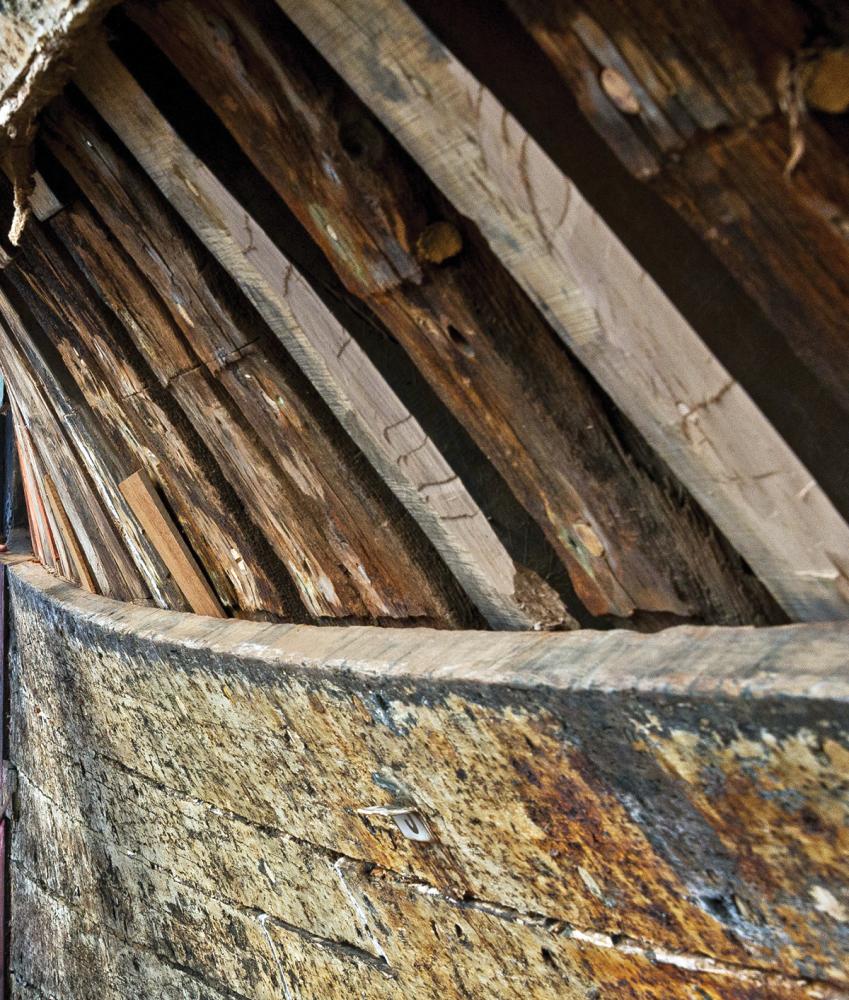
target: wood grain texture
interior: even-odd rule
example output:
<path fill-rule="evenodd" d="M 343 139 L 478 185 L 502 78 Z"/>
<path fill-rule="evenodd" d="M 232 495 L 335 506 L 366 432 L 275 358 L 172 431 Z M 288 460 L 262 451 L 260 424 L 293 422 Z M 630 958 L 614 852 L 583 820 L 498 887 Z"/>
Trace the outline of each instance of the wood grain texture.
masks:
<path fill-rule="evenodd" d="M 570 182 L 490 92 L 478 83 L 399 0 L 358 0 L 343 6 L 331 0 L 303 4 L 280 0 L 281 6 L 461 211 L 475 222 L 495 252 L 587 368 L 666 461 L 792 617 L 806 620 L 845 617 L 849 611 L 845 566 L 849 549 L 849 529 L 812 477 L 748 397 Z"/>
<path fill-rule="evenodd" d="M 472 226 L 458 214 L 272 3 L 217 2 L 198 4 L 168 1 L 130 6 L 130 12 L 216 113 L 321 248 L 349 290 L 365 302 L 392 333 L 547 534 L 550 544 L 568 567 L 575 589 L 591 614 L 625 617 L 642 610 L 728 623 L 763 619 L 764 612 L 728 559 L 694 509 L 659 486 L 662 476 L 637 464 L 607 414 L 601 395 L 552 336 L 551 330 Z"/>
<path fill-rule="evenodd" d="M 96 585 L 90 571 L 83 551 L 76 536 L 76 532 L 67 515 L 57 491 L 54 483 L 49 474 L 45 474 L 43 482 L 46 494 L 50 505 L 59 526 L 59 533 L 65 545 L 73 563 L 74 573 L 68 578 L 73 580 L 75 575 L 81 586 L 92 593 L 97 593 Z"/>
<path fill-rule="evenodd" d="M 65 107 L 53 146 L 91 197 L 110 231 L 137 268 L 129 301 L 126 265 L 118 296 L 121 314 L 131 313 L 130 335 L 161 384 L 169 390 L 212 453 L 249 514 L 287 568 L 310 615 L 359 620 L 415 620 L 440 626 L 460 622 L 465 602 L 447 571 L 405 517 L 404 511 L 360 457 L 296 366 L 281 351 L 274 337 L 152 185 L 93 122 Z M 89 270 L 97 253 L 105 272 L 96 279 L 101 287 L 110 283 L 110 254 L 88 251 Z M 154 328 L 155 340 L 137 333 Z"/>
<path fill-rule="evenodd" d="M 148 476 L 141 469 L 119 483 L 119 489 L 142 526 L 147 536 L 168 568 L 194 613 L 224 619 L 226 615 L 212 589 L 204 577 L 194 556 L 182 537 Z"/>
<path fill-rule="evenodd" d="M 794 147 L 785 107 L 794 72 L 797 76 L 798 100 L 806 102 L 806 82 L 828 48 L 827 41 L 840 39 L 840 24 L 827 4 L 812 9 L 785 0 L 766 4 L 693 3 L 684 17 L 675 17 L 668 5 L 650 0 L 624 5 L 614 0 L 539 2 L 535 0 L 508 0 L 512 8 L 576 96 L 582 111 L 628 169 L 661 195 L 699 235 L 758 304 L 821 386 L 849 411 L 849 367 L 844 326 L 849 290 L 845 218 L 849 209 L 849 180 L 840 121 L 802 112 L 796 138 L 804 141 L 804 153 L 789 177 L 785 169 Z M 622 114 L 597 83 L 607 67 L 619 72 L 636 98 L 636 113 Z"/>
<path fill-rule="evenodd" d="M 51 240 L 45 231 L 31 223 L 23 247 L 25 280 L 54 320 L 43 327 L 93 411 L 114 439 L 122 442 L 135 461 L 163 486 L 168 502 L 222 602 L 236 613 L 249 616 L 267 614 L 289 620 L 303 620 L 304 609 L 286 572 L 256 529 L 245 519 L 242 505 L 224 480 L 204 444 L 136 350 L 126 328 L 156 333 L 164 308 L 145 292 L 142 280 L 100 221 L 77 201 L 50 224 L 61 243 Z M 46 273 L 43 258 L 50 260 L 61 276 L 61 283 L 38 281 L 38 275 Z M 98 295 L 115 314 L 114 318 L 98 300 Z"/>
<path fill-rule="evenodd" d="M 80 542 L 101 593 L 125 600 L 146 600 L 149 593 L 117 530 L 106 513 L 43 389 L 28 366 L 19 344 L 27 335 L 25 330 L 18 329 L 14 341 L 5 324 L 8 320 L 17 326 L 19 319 L 15 313 L 4 310 L 0 330 L 0 347 L 2 351 L 4 376 L 16 403 L 20 423 L 29 429 L 32 437 L 38 440 L 39 452 L 56 486 L 63 504 L 77 529 Z M 8 301 L 0 294 L 0 308 Z"/>
<path fill-rule="evenodd" d="M 380 475 L 418 523 L 465 590 L 493 626 L 525 628 L 570 620 L 553 594 L 536 585 L 529 587 L 459 478 L 371 362 L 273 242 L 202 163 L 192 155 L 121 64 L 104 46 L 75 78 L 78 85 L 168 199 L 238 283 Z M 543 601 L 522 599 L 527 592 L 543 594 Z"/>
<path fill-rule="evenodd" d="M 30 315 L 23 317 L 6 292 L 17 288 L 22 280 L 20 272 L 7 270 L 4 276 L 5 287 L 0 290 L 0 311 L 16 338 L 19 349 L 40 391 L 59 421 L 82 475 L 96 494 L 106 515 L 117 534 L 118 552 L 108 555 L 116 561 L 126 560 L 144 581 L 146 587 L 159 606 L 187 610 L 179 591 L 169 579 L 168 572 L 155 550 L 145 538 L 136 520 L 118 491 L 118 483 L 132 471 L 125 453 L 104 435 L 94 416 L 83 400 L 70 392 L 64 365 L 48 350 L 38 322 Z M 39 440 L 40 453 L 46 461 L 44 441 Z M 55 269 L 51 268 L 50 278 L 56 277 Z"/>
<path fill-rule="evenodd" d="M 86 594 L 27 565 L 11 570 L 14 617 L 14 752 L 28 821 L 16 828 L 14 899 L 39 931 L 17 947 L 15 975 L 42 988 L 80 953 L 67 945 L 42 952 L 54 923 L 109 954 L 134 954 L 143 967 L 164 961 L 214 990 L 272 998 L 284 979 L 295 997 L 463 997 L 477 983 L 476 997 L 585 997 L 595 989 L 635 997 L 841 997 L 846 995 L 849 871 L 846 867 L 847 625 L 795 626 L 763 630 L 680 628 L 650 637 L 623 632 L 533 635 L 215 623 L 159 610 L 143 611 Z M 402 838 L 390 818 L 356 813 L 365 806 L 412 806 L 425 817 L 435 839 L 426 845 Z M 132 995 L 118 976 L 114 996 Z"/>

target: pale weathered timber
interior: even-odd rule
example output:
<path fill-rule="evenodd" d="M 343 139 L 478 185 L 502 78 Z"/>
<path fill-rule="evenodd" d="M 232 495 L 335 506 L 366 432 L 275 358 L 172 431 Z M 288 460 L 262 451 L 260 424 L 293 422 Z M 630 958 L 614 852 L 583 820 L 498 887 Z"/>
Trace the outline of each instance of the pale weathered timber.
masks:
<path fill-rule="evenodd" d="M 848 984 L 849 883 L 845 773 L 849 760 L 846 624 L 750 629 L 678 628 L 651 637 L 622 632 L 555 635 L 290 626 L 221 622 L 118 604 L 73 588 L 30 565 L 12 570 L 14 727 L 13 753 L 30 819 L 12 846 L 22 915 L 34 884 L 74 914 L 76 931 L 114 948 L 119 938 L 145 963 L 165 957 L 210 983 L 252 996 L 274 996 L 274 949 L 295 997 L 345 996 L 364 976 L 363 997 L 464 997 L 480 970 L 478 997 L 513 997 L 520 981 L 539 998 L 629 988 L 633 997 L 842 996 Z M 363 807 L 396 805 L 418 810 L 435 838 L 427 844 L 404 839 L 388 816 L 358 814 Z M 14 959 L 23 982 L 41 959 L 37 934 Z M 311 960 L 289 964 L 287 939 L 309 948 Z M 75 851 L 34 848 L 55 838 Z M 46 955 L 45 970 L 75 958 Z"/>
<path fill-rule="evenodd" d="M 62 363 L 42 348 L 40 329 L 32 316 L 23 319 L 7 293 L 10 286 L 17 289 L 23 280 L 19 271 L 6 269 L 0 289 L 0 312 L 17 342 L 23 359 L 60 424 L 80 468 L 80 474 L 87 478 L 118 535 L 120 550 L 114 556 L 117 562 L 122 556 L 130 561 L 159 606 L 180 610 L 189 609 L 178 589 L 171 580 L 167 569 L 155 549 L 145 537 L 135 517 L 118 490 L 118 483 L 133 471 L 124 454 L 106 438 L 85 401 L 70 396 L 63 382 L 67 377 Z M 55 267 L 50 264 L 48 280 L 59 281 Z"/>
<path fill-rule="evenodd" d="M 58 243 L 50 240 L 45 232 L 31 221 L 21 251 L 27 284 L 46 308 L 44 331 L 64 360 L 67 370 L 104 426 L 163 488 L 170 506 L 223 603 L 237 614 L 251 616 L 264 613 L 289 620 L 302 620 L 305 614 L 287 572 L 251 525 L 202 443 L 132 346 L 136 335 L 127 336 L 124 327 L 134 330 L 137 315 L 144 331 L 156 334 L 163 308 L 151 295 L 133 296 L 141 284 L 132 265 L 110 240 L 106 229 L 77 201 L 52 220 L 51 227 L 122 324 L 116 323 L 78 274 Z M 40 280 L 48 260 L 61 276 L 61 285 Z M 174 348 L 173 341 L 161 340 L 159 349 Z"/>
<path fill-rule="evenodd" d="M 29 200 L 32 215 L 39 221 L 46 222 L 65 207 L 51 189 L 41 174 L 37 172 L 33 175 L 34 188 Z"/>
<path fill-rule="evenodd" d="M 849 616 L 849 528 L 815 480 L 759 410 L 575 187 L 504 107 L 436 39 L 401 0 L 356 0 L 343 6 L 332 0 L 278 0 L 280 5 L 460 210 L 477 224 L 489 244 L 570 347 L 681 480 L 792 617 L 806 621 Z"/>
<path fill-rule="evenodd" d="M 182 591 L 191 609 L 198 614 L 219 618 L 227 617 L 214 592 L 204 577 L 194 556 L 182 537 L 145 471 L 139 470 L 118 484 L 118 488 L 142 526 L 147 536 L 170 571 L 175 581 Z"/>
<path fill-rule="evenodd" d="M 38 442 L 39 453 L 59 492 L 60 497 L 76 528 L 88 562 L 101 593 L 123 600 L 146 600 L 150 595 L 122 541 L 80 465 L 79 460 L 45 394 L 29 368 L 17 342 L 7 330 L 5 317 L 0 323 L 0 350 L 2 354 L 4 375 L 19 412 L 19 418 Z"/>
<path fill-rule="evenodd" d="M 91 593 L 97 593 L 96 586 L 79 542 L 76 536 L 76 532 L 68 517 L 50 474 L 45 473 L 43 479 L 44 488 L 49 503 L 59 527 L 59 534 L 73 563 L 74 571 L 81 585 Z M 74 579 L 73 574 L 69 579 Z"/>
<path fill-rule="evenodd" d="M 28 522 L 31 527 L 34 548 L 40 562 L 49 568 L 56 568 L 53 552 L 54 543 L 37 482 L 35 469 L 34 450 L 21 412 L 13 402 L 11 408 L 15 418 L 15 431 L 17 451 L 21 473 Z"/>
<path fill-rule="evenodd" d="M 344 284 L 382 320 L 538 523 L 569 572 L 576 591 L 591 614 L 625 616 L 653 610 L 708 622 L 739 623 L 763 620 L 764 608 L 750 588 L 751 578 L 734 565 L 693 506 L 664 492 L 661 481 L 636 463 L 605 411 L 601 395 L 558 342 L 545 322 L 473 227 L 456 212 L 273 3 L 218 0 L 201 4 L 167 0 L 131 5 L 130 13 L 204 98 L 325 253 Z"/>
<path fill-rule="evenodd" d="M 466 604 L 454 580 L 390 492 L 367 465 L 294 363 L 281 352 L 278 342 L 144 174 L 107 139 L 103 129 L 67 105 L 55 121 L 50 143 L 92 200 L 98 212 L 148 283 L 130 307 L 122 291 L 122 312 L 148 300 L 132 326 L 138 330 L 167 310 L 156 343 L 138 340 L 137 345 L 163 385 L 167 385 L 240 496 L 247 511 L 287 567 L 309 612 L 316 617 L 380 621 L 409 620 L 444 626 L 463 622 Z"/>
<path fill-rule="evenodd" d="M 529 581 L 526 569 L 515 565 L 462 482 L 362 350 L 256 222 L 182 142 L 119 61 L 104 44 L 81 67 L 74 80 L 143 167 L 163 193 L 235 279 L 383 479 L 410 512 L 472 600 L 493 626 L 519 628 L 569 621 L 567 613 L 540 580 Z"/>

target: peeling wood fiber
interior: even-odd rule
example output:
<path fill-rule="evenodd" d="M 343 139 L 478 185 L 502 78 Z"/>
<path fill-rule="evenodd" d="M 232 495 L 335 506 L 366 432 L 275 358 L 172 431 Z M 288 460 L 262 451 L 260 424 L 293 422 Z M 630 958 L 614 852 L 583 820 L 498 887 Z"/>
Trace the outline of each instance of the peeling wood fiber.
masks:
<path fill-rule="evenodd" d="M 652 637 L 623 632 L 531 635 L 227 623 L 121 604 L 74 589 L 31 564 L 9 570 L 12 615 L 13 751 L 21 788 L 12 846 L 12 899 L 20 929 L 12 950 L 13 997 L 152 997 L 471 997 L 797 998 L 847 996 L 849 984 L 847 625 L 789 626 L 767 630 L 678 628 Z M 427 844 L 404 839 L 390 817 L 356 813 L 374 806 L 407 805 L 423 816 L 435 838 Z"/>

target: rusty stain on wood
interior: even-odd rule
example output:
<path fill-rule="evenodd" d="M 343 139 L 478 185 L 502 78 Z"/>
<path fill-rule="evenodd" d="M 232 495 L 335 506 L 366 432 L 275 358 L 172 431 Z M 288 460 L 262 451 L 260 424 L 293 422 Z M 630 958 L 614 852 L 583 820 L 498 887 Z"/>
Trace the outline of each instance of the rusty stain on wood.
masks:
<path fill-rule="evenodd" d="M 13 900 L 33 932 L 17 941 L 13 975 L 48 995 L 68 962 L 84 982 L 96 954 L 115 975 L 111 996 L 131 996 L 130 955 L 152 979 L 179 968 L 216 991 L 271 997 L 284 976 L 295 996 L 464 997 L 487 982 L 488 995 L 581 998 L 611 990 L 637 998 L 819 998 L 845 996 L 849 893 L 844 776 L 849 758 L 845 673 L 846 625 L 754 630 L 675 629 L 660 636 L 435 633 L 426 645 L 415 632 L 223 623 L 211 633 L 200 619 L 122 605 L 75 590 L 33 565 L 11 569 L 16 704 L 13 740 L 24 820 L 15 827 Z M 401 803 L 420 812 L 434 839 L 423 844 L 401 836 L 391 816 L 362 806 Z"/>

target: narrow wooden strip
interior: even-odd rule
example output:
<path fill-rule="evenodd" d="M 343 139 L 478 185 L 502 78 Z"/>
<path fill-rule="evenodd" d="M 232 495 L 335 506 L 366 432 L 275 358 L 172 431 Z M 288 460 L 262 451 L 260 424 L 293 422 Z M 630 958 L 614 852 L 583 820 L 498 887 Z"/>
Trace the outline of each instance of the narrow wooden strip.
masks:
<path fill-rule="evenodd" d="M 36 219 L 43 222 L 48 220 L 62 210 L 63 205 L 50 188 L 41 173 L 36 171 L 34 178 L 35 187 L 30 197 L 29 201 L 32 212 Z"/>
<path fill-rule="evenodd" d="M 530 628 L 539 620 L 526 610 L 517 591 L 516 568 L 462 482 L 363 352 L 283 254 L 205 166 L 194 157 L 115 56 L 103 44 L 80 67 L 77 84 L 169 200 L 248 295 L 380 475 L 416 519 L 473 601 L 495 627 Z"/>
<path fill-rule="evenodd" d="M 143 471 L 139 470 L 119 484 L 119 488 L 176 581 L 194 612 L 223 619 L 226 615 L 214 592 L 204 577 L 194 557 L 176 527 L 149 478 Z"/>
<path fill-rule="evenodd" d="M 849 617 L 849 528 L 813 478 L 744 391 L 713 356 L 660 289 L 522 126 L 439 42 L 401 0 L 357 0 L 341 5 L 333 0 L 277 0 L 293 20 L 419 162 L 456 206 L 478 224 L 490 245 L 571 348 L 686 485 L 791 616 L 805 621 Z"/>
<path fill-rule="evenodd" d="M 81 586 L 81 581 L 76 572 L 62 534 L 60 525 L 50 500 L 46 485 L 47 475 L 40 460 L 35 442 L 29 439 L 27 443 L 29 454 L 33 481 L 40 511 L 45 520 L 50 548 L 56 570 L 60 576 L 77 586 Z"/>
<path fill-rule="evenodd" d="M 25 501 L 35 555 L 41 563 L 47 564 L 50 549 L 46 539 L 45 526 L 40 515 L 29 459 L 23 437 L 25 432 L 22 415 L 17 411 L 15 435 Z"/>
<path fill-rule="evenodd" d="M 96 585 L 73 527 L 68 517 L 50 474 L 46 472 L 43 480 L 48 500 L 60 527 L 61 533 L 70 555 L 82 586 L 91 593 L 97 593 Z"/>

